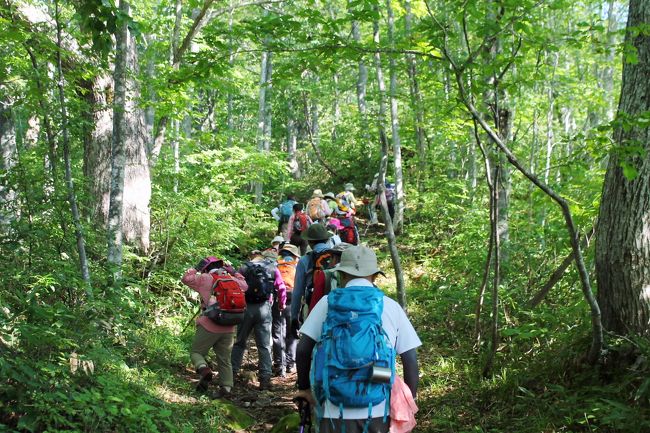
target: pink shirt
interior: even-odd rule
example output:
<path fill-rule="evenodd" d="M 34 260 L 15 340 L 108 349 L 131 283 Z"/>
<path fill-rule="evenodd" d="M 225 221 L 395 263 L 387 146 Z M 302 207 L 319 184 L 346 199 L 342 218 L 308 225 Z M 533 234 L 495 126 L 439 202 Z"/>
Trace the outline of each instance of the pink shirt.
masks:
<path fill-rule="evenodd" d="M 186 271 L 180 281 L 200 294 L 202 308 L 211 305 L 215 301 L 210 301 L 214 279 L 209 273 L 198 273 L 195 269 L 191 268 Z M 209 332 L 218 333 L 228 333 L 235 332 L 236 326 L 226 326 L 218 325 L 213 322 L 208 317 L 200 315 L 196 320 L 196 324 L 201 326 Z M 244 277 L 240 273 L 236 273 L 232 277 L 239 285 L 241 289 L 245 291 L 248 287 Z"/>

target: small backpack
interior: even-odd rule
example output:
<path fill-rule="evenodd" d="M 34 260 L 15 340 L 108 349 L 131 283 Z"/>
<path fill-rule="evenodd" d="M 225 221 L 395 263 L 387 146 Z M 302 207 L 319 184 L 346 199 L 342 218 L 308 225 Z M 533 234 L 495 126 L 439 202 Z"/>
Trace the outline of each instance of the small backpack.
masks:
<path fill-rule="evenodd" d="M 344 228 L 339 229 L 338 233 L 341 240 L 343 242 L 349 243 L 353 245 L 357 245 L 359 240 L 358 236 L 358 232 L 355 226 L 354 217 L 350 216 L 350 217 L 339 218 L 341 224 Z"/>
<path fill-rule="evenodd" d="M 309 217 L 314 221 L 319 220 L 325 217 L 322 207 L 321 201 L 322 199 L 318 197 L 314 197 L 308 202 L 307 207 Z"/>
<path fill-rule="evenodd" d="M 272 261 L 267 259 L 257 262 L 248 262 L 245 264 L 246 268 L 244 274 L 248 287 L 245 293 L 246 302 L 250 304 L 258 304 L 269 300 L 270 295 L 274 293 L 275 266 Z"/>
<path fill-rule="evenodd" d="M 232 277 L 225 275 L 211 274 L 213 278 L 212 292 L 216 302 L 206 308 L 203 314 L 218 325 L 227 326 L 240 324 L 243 320 L 246 307 L 246 303 L 244 291 L 240 287 L 238 283 Z"/>
<path fill-rule="evenodd" d="M 293 291 L 296 269 L 298 261 L 291 256 L 286 257 L 280 256 L 277 261 L 277 267 L 280 273 L 285 284 L 286 288 L 289 293 Z"/>
<path fill-rule="evenodd" d="M 333 290 L 328 297 L 328 312 L 323 324 L 322 335 L 313 352 L 310 376 L 314 396 L 320 404 L 316 406 L 317 414 L 322 419 L 321 404 L 328 400 L 338 407 L 368 408 L 369 421 L 373 406 L 386 400 L 385 417 L 389 410 L 390 393 L 395 375 L 395 350 L 382 326 L 383 293 L 375 287 L 349 286 L 342 290 Z"/>
<path fill-rule="evenodd" d="M 346 193 L 344 192 L 340 192 L 342 193 L 337 194 L 335 201 L 336 201 L 338 208 L 338 214 L 341 215 L 349 213 L 352 210 Z"/>
<path fill-rule="evenodd" d="M 279 206 L 280 214 L 280 222 L 283 223 L 287 223 L 293 213 L 293 206 L 297 202 L 293 200 L 288 200 L 284 202 Z"/>
<path fill-rule="evenodd" d="M 395 197 L 395 185 L 391 183 L 386 183 L 385 194 L 387 202 L 387 203 L 391 203 L 394 201 Z"/>
<path fill-rule="evenodd" d="M 293 227 L 294 231 L 298 233 L 299 234 L 301 233 L 309 227 L 309 225 L 306 214 L 304 212 L 300 212 L 294 216 Z"/>

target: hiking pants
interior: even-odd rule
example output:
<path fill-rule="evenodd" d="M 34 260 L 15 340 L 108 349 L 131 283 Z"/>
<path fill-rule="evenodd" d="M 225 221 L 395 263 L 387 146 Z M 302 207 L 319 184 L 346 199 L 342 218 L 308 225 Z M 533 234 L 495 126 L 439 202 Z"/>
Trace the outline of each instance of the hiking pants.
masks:
<path fill-rule="evenodd" d="M 363 433 L 367 419 L 342 419 L 324 418 L 319 422 L 320 433 L 339 433 L 345 431 L 347 433 Z M 390 420 L 389 416 L 384 424 L 382 416 L 377 418 L 372 418 L 369 424 L 367 432 L 370 433 L 389 433 Z M 342 424 L 344 424 L 344 431 Z"/>
<path fill-rule="evenodd" d="M 233 346 L 232 353 L 232 369 L 233 373 L 238 373 L 240 369 L 248 338 L 251 332 L 254 331 L 256 346 L 258 350 L 258 377 L 260 381 L 266 380 L 270 380 L 272 373 L 271 348 L 271 333 L 272 317 L 271 306 L 269 302 L 264 302 L 256 304 L 248 303 L 243 322 L 238 327 L 236 341 Z"/>
<path fill-rule="evenodd" d="M 291 292 L 287 292 L 287 307 L 281 312 L 277 302 L 272 307 L 273 318 L 272 327 L 273 351 L 273 365 L 279 367 L 293 367 L 295 363 L 295 357 L 297 341 L 290 330 L 291 318 L 290 312 L 291 300 Z"/>
<path fill-rule="evenodd" d="M 197 325 L 195 335 L 192 344 L 190 358 L 196 370 L 204 366 L 209 366 L 205 358 L 208 354 L 211 347 L 214 351 L 216 359 L 218 378 L 218 385 L 226 387 L 233 387 L 233 379 L 231 359 L 231 353 L 235 334 L 234 332 L 222 333 L 213 333 L 208 331 L 200 325 Z"/>

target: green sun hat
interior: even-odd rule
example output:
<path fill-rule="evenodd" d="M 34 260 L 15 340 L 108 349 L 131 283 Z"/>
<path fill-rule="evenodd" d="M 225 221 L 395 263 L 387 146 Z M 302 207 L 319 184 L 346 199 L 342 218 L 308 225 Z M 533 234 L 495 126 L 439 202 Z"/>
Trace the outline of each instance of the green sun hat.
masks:
<path fill-rule="evenodd" d="M 308 229 L 301 234 L 301 237 L 309 241 L 320 241 L 318 240 L 326 241 L 332 236 L 323 225 L 316 223 L 311 225 L 310 225 Z"/>

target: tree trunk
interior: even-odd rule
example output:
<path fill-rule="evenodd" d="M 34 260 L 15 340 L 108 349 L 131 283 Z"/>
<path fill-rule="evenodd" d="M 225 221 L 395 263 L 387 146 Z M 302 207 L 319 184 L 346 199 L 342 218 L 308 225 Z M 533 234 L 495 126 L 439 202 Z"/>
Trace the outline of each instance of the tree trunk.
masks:
<path fill-rule="evenodd" d="M 300 169 L 297 158 L 297 131 L 294 108 L 290 98 L 288 98 L 287 101 L 287 152 L 287 157 L 291 173 L 294 179 L 300 179 Z"/>
<path fill-rule="evenodd" d="M 266 126 L 267 100 L 266 102 L 267 80 L 269 52 L 263 51 L 261 56 L 260 67 L 259 93 L 258 116 L 257 141 L 258 139 L 257 148 L 260 153 L 264 152 L 266 147 L 266 137 L 265 135 L 267 130 Z M 255 182 L 254 186 L 255 196 L 255 203 L 259 205 L 262 201 L 263 186 L 261 182 Z"/>
<path fill-rule="evenodd" d="M 391 125 L 393 148 L 393 156 L 395 183 L 395 217 L 393 223 L 396 233 L 401 232 L 403 225 L 405 202 L 401 146 L 398 109 L 397 92 L 397 70 L 394 55 L 389 55 L 390 87 Z M 386 0 L 386 4 L 388 19 L 388 38 L 390 47 L 394 49 L 394 18 L 390 0 Z"/>
<path fill-rule="evenodd" d="M 417 76 L 417 63 L 414 54 L 406 54 L 407 68 L 410 84 L 410 93 L 412 109 L 414 118 L 416 145 L 418 160 L 417 165 L 418 169 L 417 180 L 417 185 L 418 191 L 422 192 L 424 185 L 423 179 L 426 172 L 426 133 L 424 127 L 424 115 L 422 103 L 422 99 Z M 411 9 L 411 0 L 404 0 L 405 16 L 405 30 L 407 38 L 411 38 L 413 15 Z"/>
<path fill-rule="evenodd" d="M 385 234 L 387 238 L 388 246 L 391 256 L 396 279 L 396 290 L 398 303 L 406 310 L 407 301 L 402 267 L 392 221 L 389 210 L 385 192 L 386 190 L 385 185 L 387 164 L 388 160 L 388 145 L 383 123 L 379 123 L 379 129 L 381 145 L 381 160 L 378 181 L 379 194 L 382 213 L 385 223 L 386 230 Z"/>
<path fill-rule="evenodd" d="M 121 279 L 123 232 L 122 222 L 123 218 L 125 174 L 126 156 L 126 96 L 127 64 L 129 37 L 127 21 L 123 18 L 116 36 L 116 50 L 115 54 L 114 79 L 115 97 L 113 107 L 113 135 L 111 149 L 111 159 L 110 194 L 107 234 L 108 240 L 108 248 L 107 259 L 109 264 L 113 266 L 113 280 L 116 285 Z M 129 4 L 124 0 L 120 0 L 119 8 L 124 17 L 129 17 Z"/>
<path fill-rule="evenodd" d="M 368 131 L 367 108 L 366 100 L 367 88 L 368 72 L 362 56 L 360 54 L 358 65 L 358 73 L 356 85 L 357 101 L 358 109 L 360 117 L 361 132 L 364 139 L 369 143 L 370 137 Z M 356 44 L 361 44 L 360 23 L 354 19 L 351 23 L 351 31 L 353 39 Z M 348 1 L 348 10 L 351 11 L 351 9 Z"/>
<path fill-rule="evenodd" d="M 650 336 L 650 192 L 650 129 L 646 123 L 633 124 L 644 116 L 646 120 L 650 107 L 650 72 L 648 68 L 650 61 L 650 35 L 638 31 L 639 27 L 650 22 L 650 3 L 644 0 L 630 0 L 625 45 L 635 47 L 638 61 L 624 63 L 621 95 L 618 110 L 618 119 L 622 122 L 614 129 L 614 137 L 617 147 L 610 155 L 604 182 L 596 240 L 596 272 L 598 284 L 598 300 L 602 310 L 603 324 L 607 330 L 624 335 L 636 334 Z M 637 153 L 625 150 L 630 146 L 640 146 L 643 150 Z"/>
<path fill-rule="evenodd" d="M 72 217 L 75 229 L 75 234 L 80 267 L 83 280 L 86 284 L 86 291 L 88 298 L 92 299 L 93 294 L 90 284 L 90 276 L 85 247 L 85 242 L 78 208 L 74 182 L 72 176 L 72 165 L 70 155 L 69 135 L 68 126 L 68 117 L 65 99 L 63 70 L 61 57 L 62 43 L 62 26 L 59 15 L 59 2 L 55 0 L 55 16 L 57 31 L 57 49 L 56 56 L 57 60 L 58 92 L 61 116 L 62 133 L 62 137 L 67 195 L 71 210 Z"/>
<path fill-rule="evenodd" d="M 0 104 L 0 150 L 1 154 L 0 163 L 0 169 L 5 172 L 9 171 L 16 165 L 16 156 L 17 146 L 15 125 L 10 102 L 2 101 Z M 0 185 L 0 227 L 4 228 L 14 220 L 16 219 L 17 215 L 12 204 L 15 198 L 15 191 L 2 182 Z"/>

